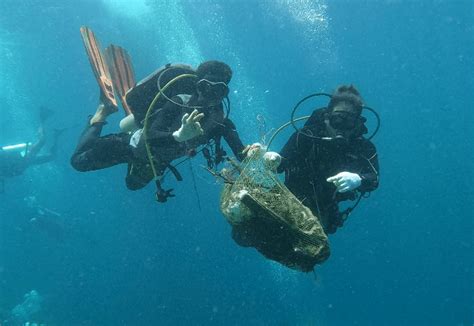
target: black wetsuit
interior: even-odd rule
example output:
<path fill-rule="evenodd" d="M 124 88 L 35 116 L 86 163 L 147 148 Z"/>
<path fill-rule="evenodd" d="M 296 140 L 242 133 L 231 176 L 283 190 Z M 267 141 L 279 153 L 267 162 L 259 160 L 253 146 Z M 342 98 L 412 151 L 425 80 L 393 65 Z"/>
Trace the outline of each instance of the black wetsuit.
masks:
<path fill-rule="evenodd" d="M 356 190 L 363 193 L 375 190 L 378 186 L 378 178 L 379 168 L 376 150 L 375 146 L 368 140 L 361 136 L 367 131 L 362 118 L 357 125 L 357 129 L 351 137 L 347 137 L 346 140 L 336 139 L 331 140 L 313 139 L 300 133 L 294 133 L 280 152 L 282 159 L 282 163 L 279 168 L 279 172 L 285 172 L 285 184 L 297 197 L 319 217 L 324 228 L 327 233 L 334 233 L 338 227 L 342 226 L 344 218 L 339 211 L 338 202 L 356 198 L 356 192 L 338 193 L 333 183 L 327 182 L 326 179 L 339 173 L 345 171 L 356 173 L 362 178 L 361 186 Z M 331 137 L 327 127 L 328 109 L 324 108 L 315 110 L 303 128 L 303 132 L 318 137 Z"/>
<path fill-rule="evenodd" d="M 158 174 L 162 174 L 172 161 L 190 154 L 200 145 L 205 145 L 214 140 L 218 151 L 222 151 L 220 147 L 221 137 L 225 140 L 235 155 L 240 161 L 243 157 L 242 151 L 244 147 L 233 123 L 230 119 L 225 118 L 222 103 L 217 106 L 199 109 L 199 111 L 205 114 L 204 118 L 200 121 L 204 134 L 188 141 L 179 143 L 173 138 L 172 133 L 180 128 L 182 116 L 186 113 L 191 113 L 193 109 L 182 107 L 168 101 L 162 108 L 158 110 L 151 118 L 147 138 L 151 148 Z M 123 133 L 100 136 L 104 123 L 96 123 L 87 127 L 80 138 L 79 143 L 71 159 L 72 166 L 79 171 L 88 171 L 101 169 L 123 163 L 128 163 L 128 171 L 126 179 L 127 187 L 133 191 L 144 187 L 153 179 L 153 175 L 146 152 L 144 137 L 143 134 L 136 148 L 130 145 L 131 135 Z M 183 105 L 183 97 L 175 96 L 172 100 Z M 188 105 L 195 105 L 192 101 Z"/>

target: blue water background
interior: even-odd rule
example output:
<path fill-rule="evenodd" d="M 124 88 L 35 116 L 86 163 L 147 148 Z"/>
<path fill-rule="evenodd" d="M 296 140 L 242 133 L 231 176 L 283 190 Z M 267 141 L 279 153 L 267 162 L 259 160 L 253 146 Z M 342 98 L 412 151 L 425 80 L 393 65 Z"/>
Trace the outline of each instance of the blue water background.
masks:
<path fill-rule="evenodd" d="M 4 315 L 23 299 L 23 294 L 35 288 L 45 299 L 36 318 L 50 325 L 428 325 L 468 326 L 473 324 L 473 171 L 473 65 L 474 5 L 470 0 L 264 1 L 183 1 L 1 0 L 0 9 L 0 141 L 1 145 L 35 140 L 39 105 L 46 105 L 57 112 L 49 125 L 68 128 L 62 139 L 57 161 L 29 169 L 24 175 L 6 182 L 4 194 L 0 195 L 0 314 Z M 355 211 L 346 225 L 330 238 L 332 254 L 329 260 L 316 270 L 316 275 L 295 272 L 263 259 L 255 250 L 238 247 L 230 238 L 230 228 L 218 209 L 219 185 L 200 167 L 205 161 L 200 157 L 180 167 L 185 180 L 179 184 L 171 177 L 166 180 L 178 195 L 164 205 L 155 203 L 153 185 L 136 192 L 127 191 L 124 184 L 125 165 L 90 173 L 75 172 L 68 162 L 87 117 L 97 106 L 98 90 L 80 39 L 79 26 L 91 26 L 104 46 L 113 43 L 126 47 L 132 56 L 137 76 L 142 78 L 166 62 L 187 62 L 195 66 L 205 59 L 218 59 L 229 63 L 235 72 L 231 84 L 232 118 L 246 144 L 260 140 L 258 114 L 265 116 L 268 128 L 275 128 L 288 121 L 291 108 L 300 98 L 316 91 L 332 92 L 339 84 L 352 83 L 359 88 L 367 105 L 376 109 L 382 117 L 382 127 L 374 140 L 379 152 L 381 183 L 379 189 Z M 61 213 L 61 234 L 37 228 L 28 221 L 37 213 L 26 204 L 33 196 L 39 205 Z M 326 103 L 321 98 L 301 108 L 301 116 Z M 279 150 L 292 130 L 286 130 L 274 141 L 273 150 Z M 119 113 L 109 123 L 104 132 L 117 132 Z M 192 180 L 191 167 L 194 171 L 201 206 L 200 210 Z M 372 129 L 375 120 L 367 113 Z"/>

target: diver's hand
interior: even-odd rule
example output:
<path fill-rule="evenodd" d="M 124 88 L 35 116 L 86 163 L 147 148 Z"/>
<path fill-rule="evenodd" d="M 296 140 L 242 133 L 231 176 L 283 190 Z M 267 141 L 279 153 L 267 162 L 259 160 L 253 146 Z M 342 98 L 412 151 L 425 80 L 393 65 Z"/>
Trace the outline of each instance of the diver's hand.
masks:
<path fill-rule="evenodd" d="M 257 142 L 258 143 L 254 143 L 251 145 L 247 145 L 242 152 L 244 155 L 245 153 L 247 157 L 251 157 L 255 155 L 263 156 L 265 154 L 266 150 L 266 148 L 261 144 Z"/>
<path fill-rule="evenodd" d="M 334 176 L 328 178 L 326 182 L 331 182 L 337 187 L 337 191 L 341 193 L 354 190 L 354 189 L 358 188 L 361 184 L 361 178 L 358 174 L 344 171 L 345 172 L 341 172 Z"/>
<path fill-rule="evenodd" d="M 191 114 L 185 113 L 182 118 L 182 123 L 181 127 L 172 134 L 174 139 L 179 142 L 183 142 L 191 139 L 203 134 L 204 132 L 201 126 L 199 121 L 204 117 L 204 113 L 200 113 L 195 109 Z"/>
<path fill-rule="evenodd" d="M 267 147 L 259 143 L 255 143 L 247 146 L 243 151 L 244 155 L 245 153 L 247 157 L 256 157 L 263 158 L 264 163 L 267 169 L 271 170 L 275 170 L 279 166 L 281 162 L 281 157 L 278 153 L 274 152 L 267 152 Z"/>
<path fill-rule="evenodd" d="M 264 163 L 267 169 L 274 171 L 276 170 L 281 163 L 282 158 L 281 157 L 278 153 L 274 152 L 267 152 L 263 155 Z"/>

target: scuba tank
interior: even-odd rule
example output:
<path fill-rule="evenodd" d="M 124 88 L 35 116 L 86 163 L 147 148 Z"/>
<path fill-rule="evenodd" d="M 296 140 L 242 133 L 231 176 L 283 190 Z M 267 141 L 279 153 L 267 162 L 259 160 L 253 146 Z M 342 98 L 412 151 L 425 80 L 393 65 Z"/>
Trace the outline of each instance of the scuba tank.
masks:
<path fill-rule="evenodd" d="M 12 145 L 2 146 L 0 152 L 2 152 L 6 154 L 21 153 L 19 154 L 23 157 L 25 157 L 27 153 L 29 148 L 32 144 L 33 143 L 29 142 L 27 143 L 23 143 Z"/>
<path fill-rule="evenodd" d="M 120 122 L 122 130 L 127 131 L 132 131 L 144 126 L 146 114 L 150 106 L 158 93 L 173 79 L 181 75 L 190 74 L 195 75 L 195 70 L 189 65 L 179 64 L 167 64 L 161 67 L 141 81 L 134 87 L 127 92 L 126 97 L 126 101 L 132 111 L 133 117 L 128 116 Z M 178 81 L 170 84 L 166 89 L 166 96 L 161 96 L 155 104 L 154 102 L 154 107 L 162 107 L 169 100 L 166 98 L 171 98 L 179 94 L 192 94 L 195 90 L 195 78 L 183 78 Z"/>

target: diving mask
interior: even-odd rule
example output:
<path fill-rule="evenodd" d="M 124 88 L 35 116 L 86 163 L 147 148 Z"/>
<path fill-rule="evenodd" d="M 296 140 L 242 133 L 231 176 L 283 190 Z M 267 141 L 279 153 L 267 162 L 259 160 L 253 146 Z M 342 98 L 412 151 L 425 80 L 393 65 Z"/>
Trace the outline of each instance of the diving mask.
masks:
<path fill-rule="evenodd" d="M 198 92 L 205 98 L 211 100 L 220 100 L 226 97 L 229 93 L 229 89 L 227 84 L 223 82 L 213 82 L 207 79 L 202 79 L 197 82 L 196 87 Z"/>
<path fill-rule="evenodd" d="M 357 116 L 357 115 L 351 112 L 343 111 L 335 111 L 337 112 L 332 112 L 329 116 L 329 121 L 332 127 L 339 130 L 348 130 L 352 129 L 356 126 Z"/>

